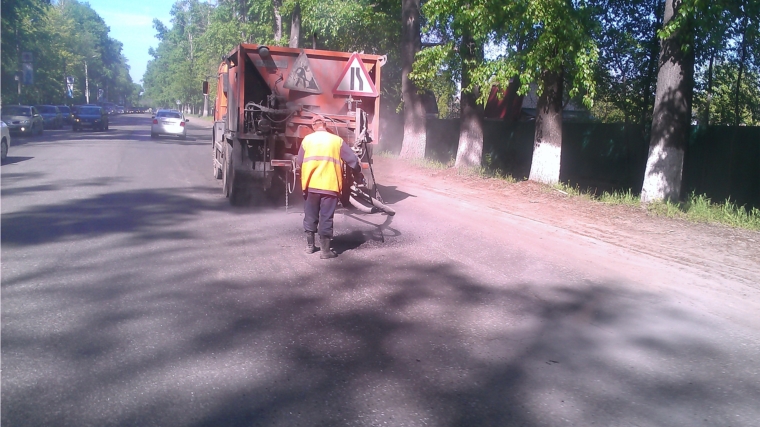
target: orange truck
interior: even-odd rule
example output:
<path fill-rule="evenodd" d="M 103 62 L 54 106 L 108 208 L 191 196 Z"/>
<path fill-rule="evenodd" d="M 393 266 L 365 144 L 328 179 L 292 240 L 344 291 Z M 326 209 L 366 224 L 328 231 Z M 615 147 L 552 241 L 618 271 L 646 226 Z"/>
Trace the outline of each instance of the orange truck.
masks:
<path fill-rule="evenodd" d="M 247 44 L 240 44 L 227 54 L 219 67 L 212 139 L 215 178 L 223 180 L 223 192 L 234 205 L 255 194 L 264 194 L 275 197 L 287 196 L 300 186 L 294 161 L 304 137 L 312 132 L 311 121 L 316 116 L 324 117 L 328 130 L 344 139 L 358 156 L 365 170 L 363 183 L 354 182 L 350 169 L 344 167 L 344 182 L 353 184 L 345 187 L 341 203 L 369 213 L 384 212 L 392 215 L 393 211 L 382 203 L 372 168 L 372 148 L 378 141 L 381 73 L 386 56 Z"/>

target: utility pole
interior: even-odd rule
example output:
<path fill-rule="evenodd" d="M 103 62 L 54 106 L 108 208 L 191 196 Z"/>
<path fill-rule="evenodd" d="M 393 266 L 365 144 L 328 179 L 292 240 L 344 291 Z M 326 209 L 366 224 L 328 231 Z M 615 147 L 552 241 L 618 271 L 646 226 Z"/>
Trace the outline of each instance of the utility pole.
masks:
<path fill-rule="evenodd" d="M 85 90 L 86 104 L 90 104 L 89 95 L 89 82 L 88 75 L 87 60 L 84 60 L 85 76 L 85 82 L 86 86 Z"/>
<path fill-rule="evenodd" d="M 17 83 L 18 89 L 18 98 L 17 100 L 19 105 L 21 105 L 21 77 L 18 73 L 15 75 L 15 79 Z"/>

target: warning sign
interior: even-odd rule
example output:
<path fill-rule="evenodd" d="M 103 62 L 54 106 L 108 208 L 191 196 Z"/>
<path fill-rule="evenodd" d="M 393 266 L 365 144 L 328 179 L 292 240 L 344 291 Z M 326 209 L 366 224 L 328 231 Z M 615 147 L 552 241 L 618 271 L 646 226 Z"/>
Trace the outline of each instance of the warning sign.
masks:
<path fill-rule="evenodd" d="M 358 54 L 354 53 L 350 58 L 339 79 L 337 84 L 333 90 L 333 93 L 339 95 L 345 95 L 371 97 L 378 97 L 378 92 Z"/>
<path fill-rule="evenodd" d="M 322 91 L 314 76 L 314 74 L 309 63 L 308 58 L 304 52 L 300 54 L 294 63 L 293 67 L 286 80 L 283 86 L 288 89 L 317 94 L 321 94 Z"/>

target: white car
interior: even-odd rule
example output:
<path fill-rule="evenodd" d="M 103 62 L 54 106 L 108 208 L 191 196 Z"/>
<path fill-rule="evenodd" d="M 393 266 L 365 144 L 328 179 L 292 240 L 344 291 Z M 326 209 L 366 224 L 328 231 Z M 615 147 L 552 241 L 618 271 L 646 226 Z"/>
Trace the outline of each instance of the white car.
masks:
<path fill-rule="evenodd" d="M 153 117 L 151 129 L 151 137 L 154 138 L 161 134 L 172 135 L 176 135 L 183 139 L 186 138 L 186 123 L 190 120 L 185 118 L 183 114 L 176 110 L 167 110 L 159 109 Z"/>
<path fill-rule="evenodd" d="M 4 121 L 0 121 L 1 127 L 1 140 L 0 144 L 1 152 L 1 159 L 4 160 L 7 158 L 8 151 L 11 144 L 11 139 L 9 129 Z"/>

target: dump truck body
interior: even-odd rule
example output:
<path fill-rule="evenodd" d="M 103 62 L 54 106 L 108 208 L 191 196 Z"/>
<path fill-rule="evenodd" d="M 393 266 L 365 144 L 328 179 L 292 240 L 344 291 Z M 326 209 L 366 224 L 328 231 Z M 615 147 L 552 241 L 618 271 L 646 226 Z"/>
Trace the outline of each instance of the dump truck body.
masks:
<path fill-rule="evenodd" d="M 257 188 L 275 194 L 283 194 L 296 188 L 293 159 L 297 155 L 302 139 L 312 132 L 311 121 L 316 116 L 324 117 L 328 130 L 342 137 L 358 155 L 365 169 L 371 169 L 372 145 L 378 141 L 381 68 L 386 60 L 384 56 L 246 44 L 240 44 L 229 53 L 219 68 L 214 114 L 215 122 L 213 135 L 214 157 L 214 175 L 224 181 L 224 191 L 234 204 L 243 189 Z M 380 197 L 371 172 L 367 189 L 372 198 Z"/>

